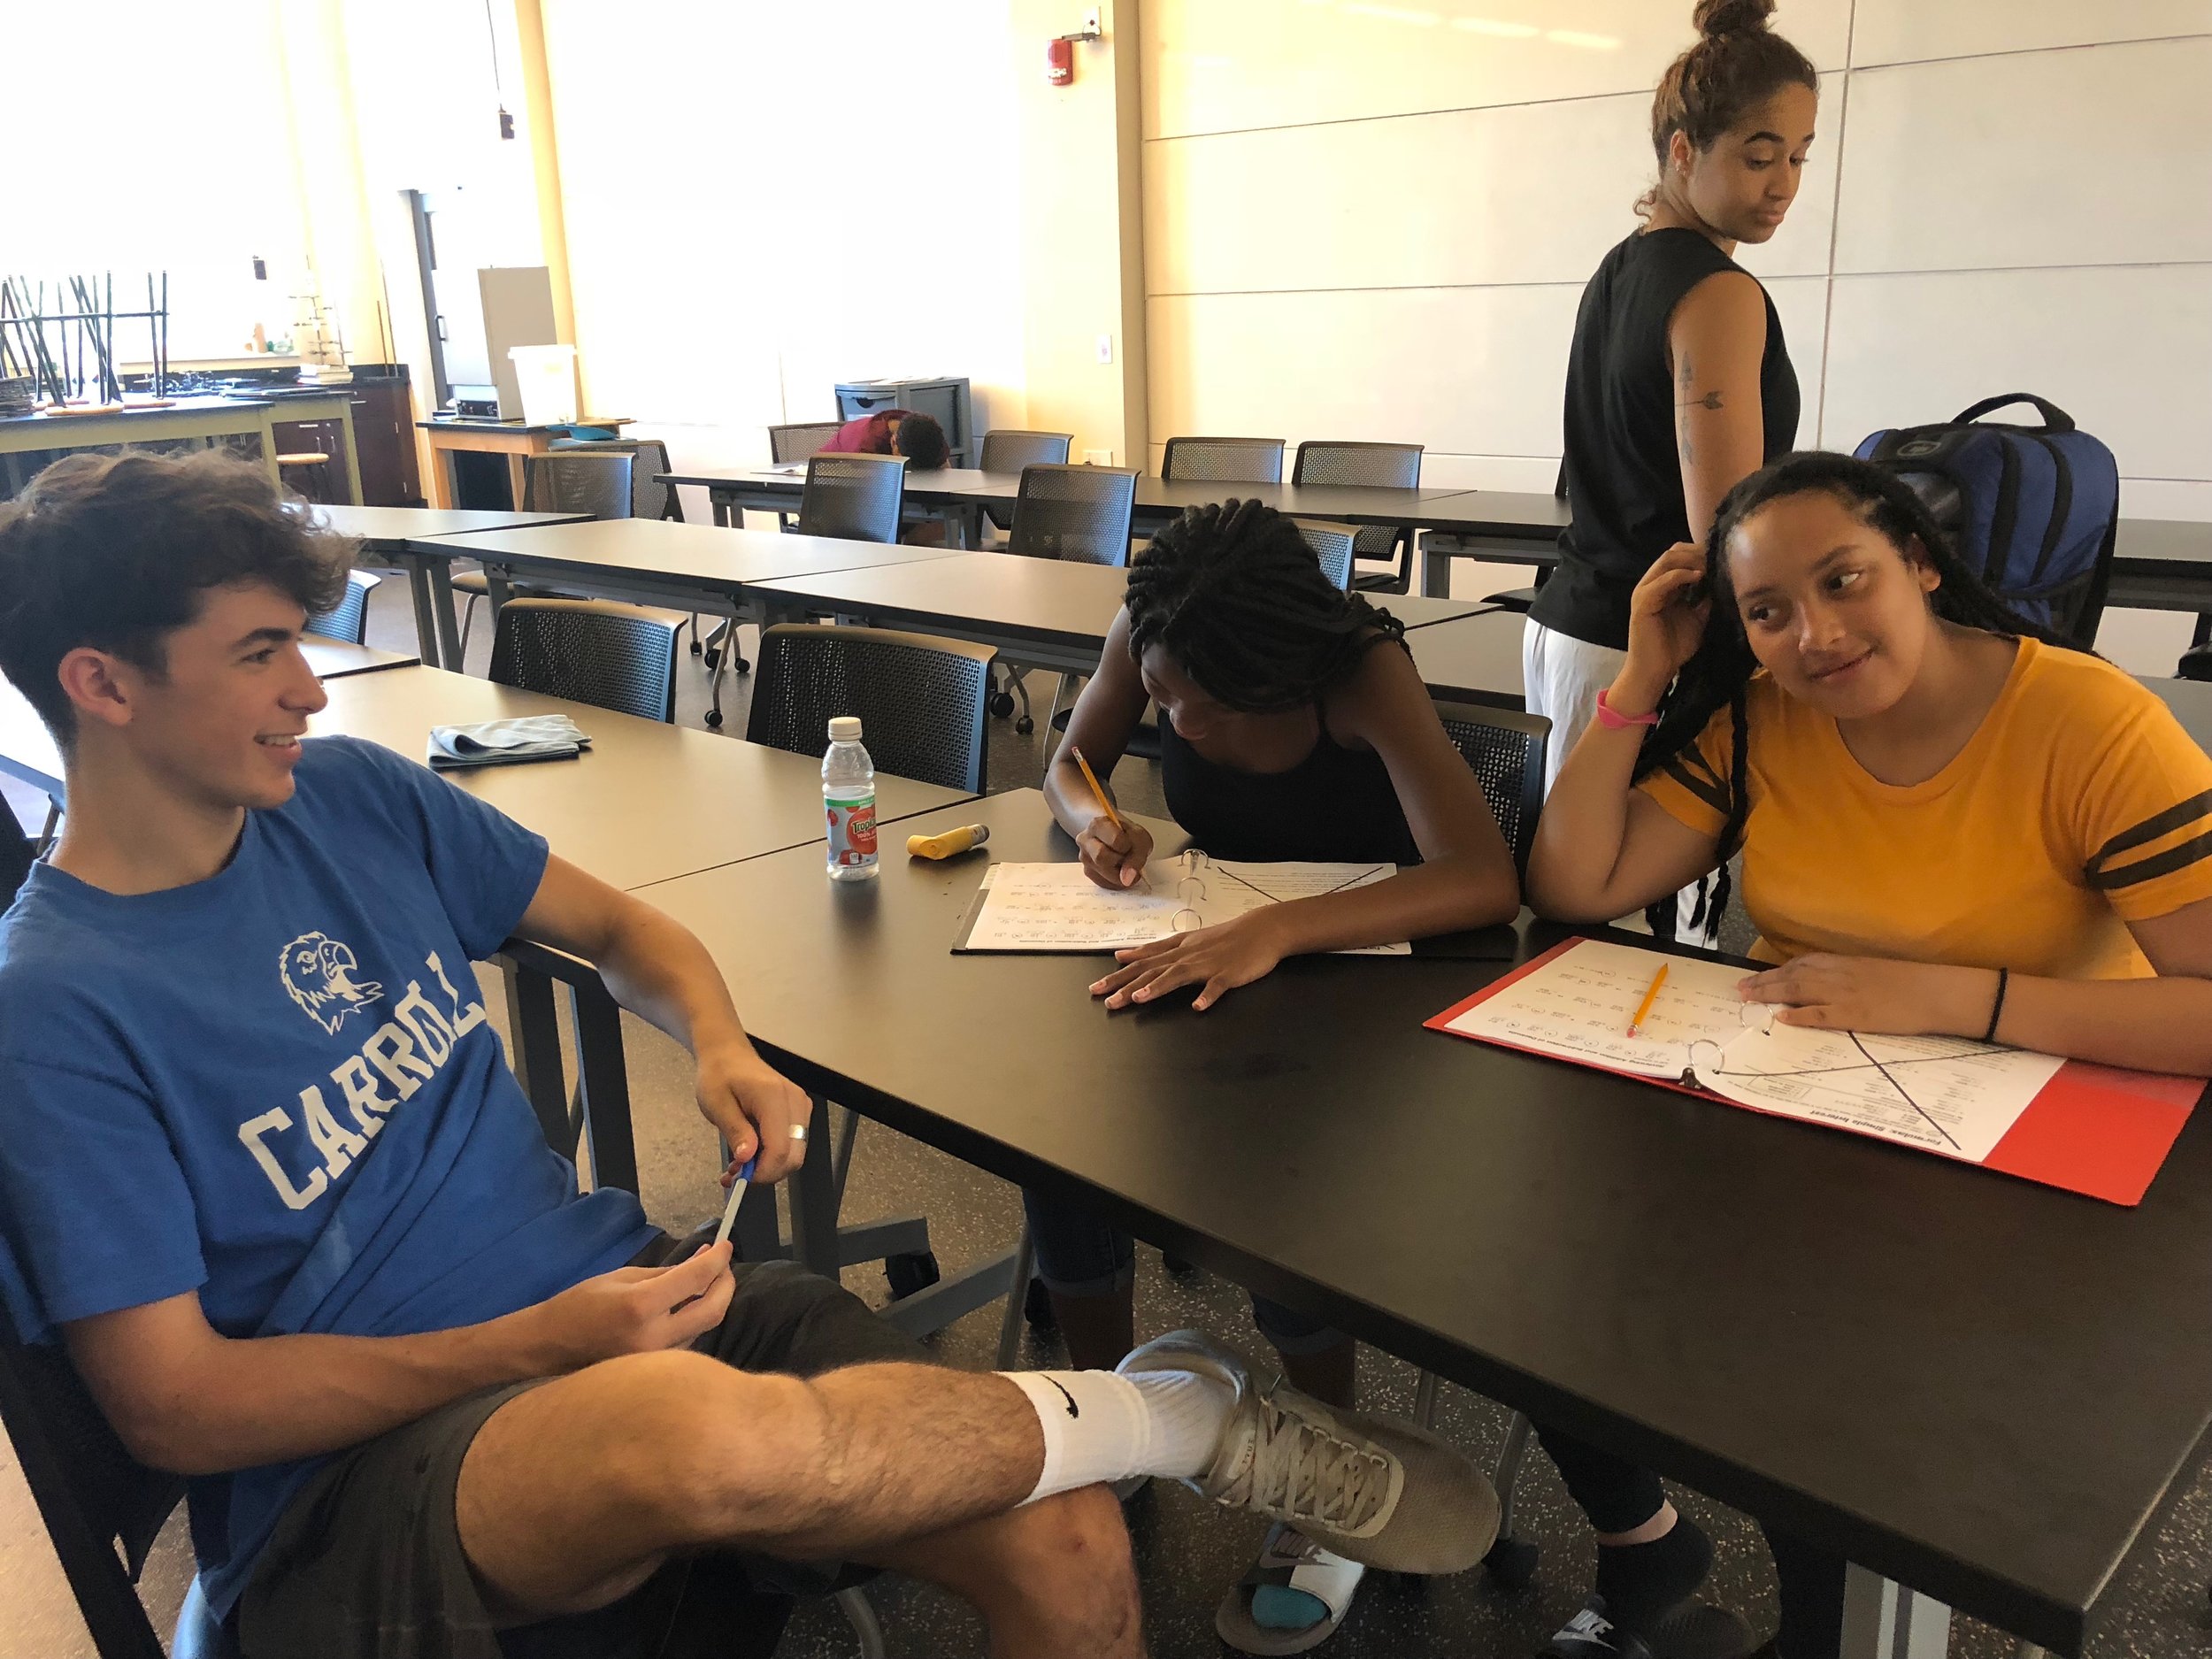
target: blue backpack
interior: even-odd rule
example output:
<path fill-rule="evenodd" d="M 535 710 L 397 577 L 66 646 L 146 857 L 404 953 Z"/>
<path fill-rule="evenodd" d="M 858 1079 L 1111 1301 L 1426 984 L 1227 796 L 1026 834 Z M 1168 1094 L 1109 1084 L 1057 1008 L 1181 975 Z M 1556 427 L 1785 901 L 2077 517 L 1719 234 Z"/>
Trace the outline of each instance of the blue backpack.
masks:
<path fill-rule="evenodd" d="M 1947 423 L 1875 432 L 1854 453 L 1901 476 L 1925 502 L 1962 560 L 2016 612 L 2085 646 L 2092 645 L 2104 603 L 2119 509 L 2116 460 L 2103 442 L 2078 430 L 2066 411 L 2032 394 L 1988 397 Z M 1978 417 L 2022 401 L 2033 404 L 2044 419 L 2039 427 L 1981 422 Z"/>

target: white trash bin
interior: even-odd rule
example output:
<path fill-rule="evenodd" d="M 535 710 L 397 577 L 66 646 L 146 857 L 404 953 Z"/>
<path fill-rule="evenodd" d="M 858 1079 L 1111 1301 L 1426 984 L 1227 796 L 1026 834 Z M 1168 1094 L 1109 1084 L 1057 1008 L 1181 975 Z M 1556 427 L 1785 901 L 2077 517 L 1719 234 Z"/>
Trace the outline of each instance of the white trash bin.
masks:
<path fill-rule="evenodd" d="M 515 368 L 524 420 L 528 425 L 537 426 L 576 421 L 580 413 L 575 363 L 576 347 L 567 344 L 541 344 L 510 348 L 508 355 Z"/>

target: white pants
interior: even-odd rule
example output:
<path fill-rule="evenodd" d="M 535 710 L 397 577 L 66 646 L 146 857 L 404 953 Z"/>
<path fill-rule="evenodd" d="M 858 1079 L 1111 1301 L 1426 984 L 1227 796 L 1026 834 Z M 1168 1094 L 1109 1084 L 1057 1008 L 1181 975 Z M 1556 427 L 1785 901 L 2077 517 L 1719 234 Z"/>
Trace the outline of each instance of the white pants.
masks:
<path fill-rule="evenodd" d="M 1525 623 L 1522 649 L 1525 705 L 1529 712 L 1550 719 L 1552 728 L 1547 753 L 1545 787 L 1548 793 L 1566 757 L 1595 716 L 1597 695 L 1612 683 L 1627 659 L 1624 651 L 1587 642 L 1552 630 L 1531 619 Z"/>
<path fill-rule="evenodd" d="M 1587 642 L 1548 628 L 1532 619 L 1525 624 L 1523 644 L 1525 700 L 1528 711 L 1548 718 L 1553 725 L 1545 763 L 1547 794 L 1566 758 L 1595 717 L 1597 695 L 1609 687 L 1626 661 L 1626 652 Z M 1716 877 L 1709 874 L 1678 893 L 1676 937 L 1687 943 L 1717 944 L 1719 932 L 1719 916 L 1709 913 L 1701 926 L 1693 926 L 1693 917 L 1711 898 Z"/>

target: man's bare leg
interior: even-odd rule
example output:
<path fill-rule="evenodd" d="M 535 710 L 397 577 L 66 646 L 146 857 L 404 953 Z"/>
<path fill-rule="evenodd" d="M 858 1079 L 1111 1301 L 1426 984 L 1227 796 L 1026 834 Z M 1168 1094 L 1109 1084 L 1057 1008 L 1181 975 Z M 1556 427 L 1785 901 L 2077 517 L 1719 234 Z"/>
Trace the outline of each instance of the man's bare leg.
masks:
<path fill-rule="evenodd" d="M 887 1559 L 897 1547 L 1007 1512 L 1034 1491 L 1044 1463 L 1044 1437 L 1025 1394 L 1003 1378 L 918 1364 L 861 1365 L 810 1379 L 738 1371 L 704 1356 L 680 1350 L 611 1360 L 542 1385 L 503 1404 L 480 1430 L 462 1464 L 455 1502 L 461 1541 L 497 1616 L 520 1621 L 602 1607 L 639 1586 L 672 1552 L 714 1546 L 802 1559 Z M 1120 1561 L 1098 1560 L 1100 1572 L 1126 1574 L 1125 1541 Z M 1088 1533 L 1081 1562 L 1097 1554 Z"/>
<path fill-rule="evenodd" d="M 978 1608 L 990 1629 L 992 1659 L 1021 1659 L 1048 1655 L 1058 1659 L 1142 1659 L 1141 1606 L 1120 1505 L 1109 1488 L 1095 1485 L 870 1555 L 870 1563 L 938 1584 Z"/>

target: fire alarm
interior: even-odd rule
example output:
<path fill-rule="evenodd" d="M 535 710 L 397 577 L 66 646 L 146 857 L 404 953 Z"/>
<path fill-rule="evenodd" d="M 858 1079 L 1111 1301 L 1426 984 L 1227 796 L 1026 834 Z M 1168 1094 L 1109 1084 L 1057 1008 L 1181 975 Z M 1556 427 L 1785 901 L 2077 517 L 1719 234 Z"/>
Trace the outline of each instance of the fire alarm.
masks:
<path fill-rule="evenodd" d="M 1059 37 L 1048 42 L 1048 83 L 1056 86 L 1070 85 L 1074 79 L 1072 42 L 1069 37 Z"/>

